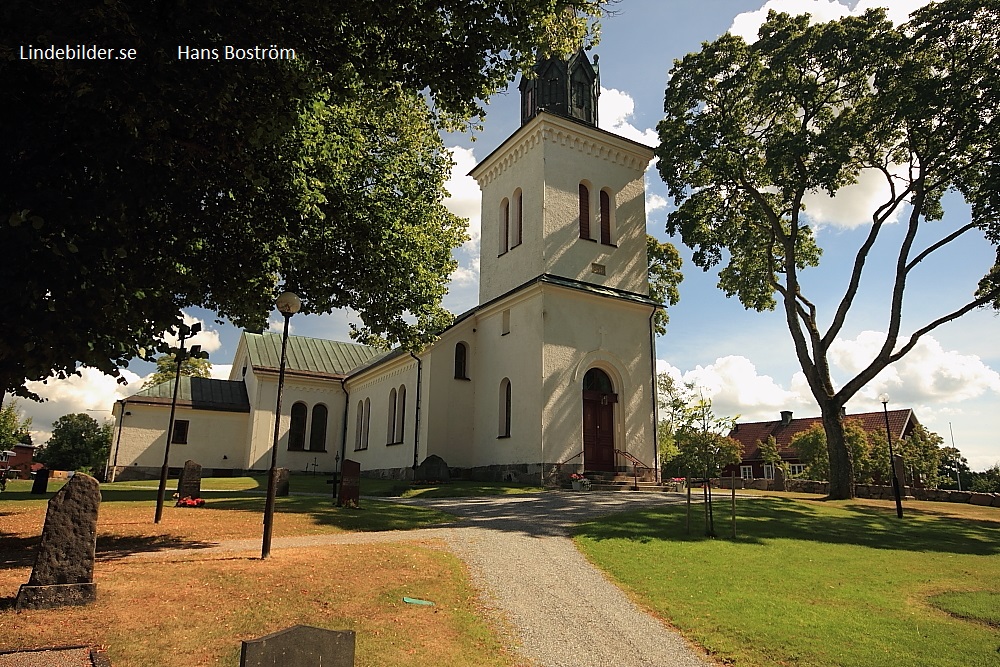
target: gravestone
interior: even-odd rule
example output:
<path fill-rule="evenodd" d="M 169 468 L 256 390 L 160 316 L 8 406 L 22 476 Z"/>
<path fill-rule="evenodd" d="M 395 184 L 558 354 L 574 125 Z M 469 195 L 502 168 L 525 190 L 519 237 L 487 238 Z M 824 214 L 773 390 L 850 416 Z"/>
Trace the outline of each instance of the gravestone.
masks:
<path fill-rule="evenodd" d="M 322 667 L 355 667 L 355 631 L 336 631 L 302 625 L 296 625 L 255 640 L 242 642 L 240 667 L 312 667 L 322 665 Z"/>
<path fill-rule="evenodd" d="M 338 498 L 338 506 L 343 506 L 352 503 L 356 506 L 359 502 L 360 494 L 360 473 L 361 467 L 360 463 L 348 459 L 344 459 L 341 469 L 341 479 L 340 492 Z"/>
<path fill-rule="evenodd" d="M 32 488 L 30 493 L 34 495 L 43 495 L 47 493 L 47 485 L 50 473 L 50 470 L 46 468 L 40 468 L 36 473 L 33 481 Z"/>
<path fill-rule="evenodd" d="M 275 497 L 285 497 L 289 495 L 290 491 L 290 471 L 286 468 L 277 468 L 275 471 Z"/>
<path fill-rule="evenodd" d="M 439 456 L 435 455 L 429 455 L 414 471 L 414 482 L 446 482 L 450 481 L 450 475 L 448 466 L 444 460 Z"/>
<path fill-rule="evenodd" d="M 774 470 L 773 491 L 786 491 L 786 482 L 784 469 L 780 466 L 774 466 Z"/>
<path fill-rule="evenodd" d="M 192 460 L 187 460 L 185 463 L 178 480 L 177 494 L 178 500 L 188 497 L 195 499 L 201 497 L 202 466 Z"/>
<path fill-rule="evenodd" d="M 41 609 L 72 605 L 83 605 L 96 601 L 96 586 L 93 581 L 98 511 L 101 500 L 99 484 L 93 477 L 78 472 L 49 500 L 44 526 L 33 569 L 28 583 L 21 586 L 16 601 L 16 609 Z"/>

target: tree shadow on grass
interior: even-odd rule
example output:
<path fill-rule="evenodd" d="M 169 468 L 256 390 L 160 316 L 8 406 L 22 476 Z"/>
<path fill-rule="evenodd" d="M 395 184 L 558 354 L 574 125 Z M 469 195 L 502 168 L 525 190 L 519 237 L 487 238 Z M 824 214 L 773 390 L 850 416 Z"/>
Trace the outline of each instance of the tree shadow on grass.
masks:
<path fill-rule="evenodd" d="M 109 562 L 119 560 L 140 553 L 153 553 L 170 550 L 187 549 L 195 550 L 215 547 L 218 543 L 183 538 L 171 535 L 124 536 L 111 535 L 97 537 L 96 560 L 100 562 Z"/>
<path fill-rule="evenodd" d="M 782 498 L 741 499 L 737 506 L 737 542 L 751 544 L 777 539 L 789 539 L 861 546 L 878 549 L 937 552 L 988 556 L 1000 554 L 1000 523 L 941 516 L 908 508 L 903 520 L 897 519 L 894 509 L 863 506 L 830 507 Z M 624 514 L 580 524 L 574 531 L 574 535 L 595 540 L 622 539 L 644 542 L 661 540 L 676 541 L 700 541 L 706 538 L 703 505 L 692 505 L 691 529 L 688 535 L 685 506 L 673 506 Z M 714 505 L 716 536 L 730 541 L 730 507 L 727 502 Z"/>
<path fill-rule="evenodd" d="M 351 532 L 375 532 L 397 530 L 410 530 L 446 524 L 455 521 L 457 517 L 437 510 L 363 498 L 358 508 L 337 507 L 332 499 L 316 496 L 289 496 L 276 499 L 275 513 L 308 514 L 317 525 L 334 527 Z M 230 498 L 211 502 L 211 508 L 216 509 L 246 511 L 263 511 L 264 498 Z"/>

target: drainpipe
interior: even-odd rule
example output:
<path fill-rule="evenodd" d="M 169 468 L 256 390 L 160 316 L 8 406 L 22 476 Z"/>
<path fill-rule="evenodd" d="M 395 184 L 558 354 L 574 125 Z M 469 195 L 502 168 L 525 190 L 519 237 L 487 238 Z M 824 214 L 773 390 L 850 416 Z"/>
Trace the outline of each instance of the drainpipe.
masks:
<path fill-rule="evenodd" d="M 411 351 L 409 353 L 417 362 L 416 402 L 415 415 L 414 445 L 413 464 L 414 471 L 419 464 L 418 456 L 419 434 L 420 422 L 421 400 L 422 366 L 422 360 Z"/>
<path fill-rule="evenodd" d="M 340 463 L 341 467 L 346 457 L 346 442 L 348 431 L 347 427 L 348 425 L 349 412 L 351 405 L 349 394 L 346 389 L 346 378 L 342 378 L 340 382 L 345 395 L 345 406 L 343 418 L 342 438 L 340 450 Z M 339 487 L 340 477 L 340 470 L 335 470 L 338 487 Z M 337 497 L 339 497 L 339 488 L 337 490 Z"/>
<path fill-rule="evenodd" d="M 653 321 L 657 309 L 653 308 L 649 320 L 651 363 L 652 397 L 652 418 L 653 420 L 655 481 L 660 484 L 661 480 L 661 467 L 659 462 L 658 439 L 658 411 L 657 380 L 656 376 L 655 331 Z"/>

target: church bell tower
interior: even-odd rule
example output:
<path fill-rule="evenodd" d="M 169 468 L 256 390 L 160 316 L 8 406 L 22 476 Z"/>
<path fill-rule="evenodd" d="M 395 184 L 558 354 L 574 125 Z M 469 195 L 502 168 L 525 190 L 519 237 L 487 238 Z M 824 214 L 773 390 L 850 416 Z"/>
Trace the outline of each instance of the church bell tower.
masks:
<path fill-rule="evenodd" d="M 568 59 L 551 58 L 540 61 L 520 82 L 522 126 L 470 173 L 482 188 L 480 304 L 485 303 L 539 277 L 547 275 L 644 296 L 648 295 L 644 173 L 653 155 L 652 148 L 598 128 L 599 74 L 582 49 Z"/>

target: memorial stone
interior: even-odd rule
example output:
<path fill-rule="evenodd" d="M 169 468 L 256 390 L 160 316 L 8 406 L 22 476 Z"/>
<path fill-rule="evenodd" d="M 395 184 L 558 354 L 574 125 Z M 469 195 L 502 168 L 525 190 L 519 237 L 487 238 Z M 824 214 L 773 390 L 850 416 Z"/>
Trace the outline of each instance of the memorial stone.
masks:
<path fill-rule="evenodd" d="M 450 481 L 450 474 L 448 466 L 444 460 L 439 456 L 435 455 L 429 455 L 414 471 L 414 482 L 446 482 Z"/>
<path fill-rule="evenodd" d="M 296 625 L 255 640 L 242 641 L 240 667 L 313 667 L 321 665 L 325 667 L 355 667 L 355 631 L 336 631 L 302 625 Z"/>
<path fill-rule="evenodd" d="M 285 497 L 289 495 L 290 491 L 290 471 L 286 468 L 277 468 L 275 471 L 275 497 Z"/>
<path fill-rule="evenodd" d="M 350 504 L 357 506 L 360 496 L 360 472 L 361 468 L 360 463 L 348 459 L 344 459 L 341 469 L 341 479 L 340 492 L 338 498 L 338 506 L 344 506 Z"/>
<path fill-rule="evenodd" d="M 200 498 L 201 494 L 202 465 L 188 459 L 185 463 L 178 481 L 177 494 L 178 499 L 189 497 L 193 499 Z"/>
<path fill-rule="evenodd" d="M 21 586 L 16 601 L 16 609 L 39 609 L 88 604 L 96 600 L 96 586 L 93 581 L 98 513 L 101 497 L 98 481 L 90 476 L 78 472 L 49 500 L 44 526 L 33 569 L 28 583 Z"/>
<path fill-rule="evenodd" d="M 773 491 L 786 491 L 786 481 L 784 469 L 780 466 L 775 466 L 774 470 Z"/>
<path fill-rule="evenodd" d="M 40 468 L 35 474 L 31 490 L 31 495 L 43 495 L 47 493 L 47 485 L 50 473 L 50 470 L 46 468 Z"/>

